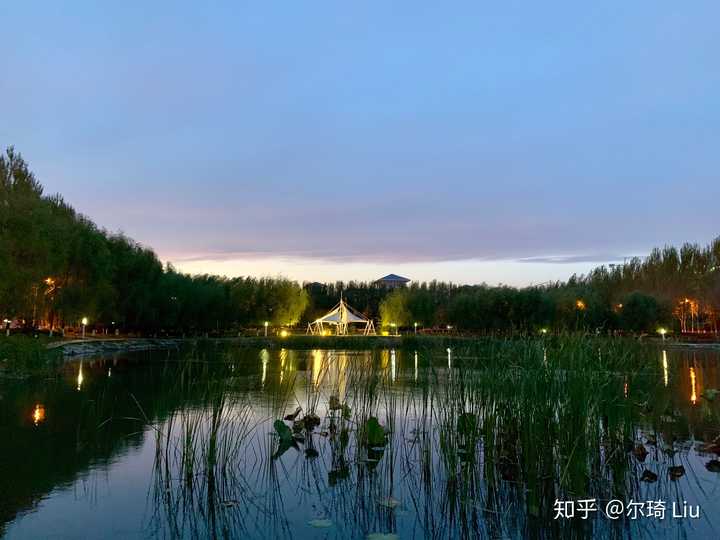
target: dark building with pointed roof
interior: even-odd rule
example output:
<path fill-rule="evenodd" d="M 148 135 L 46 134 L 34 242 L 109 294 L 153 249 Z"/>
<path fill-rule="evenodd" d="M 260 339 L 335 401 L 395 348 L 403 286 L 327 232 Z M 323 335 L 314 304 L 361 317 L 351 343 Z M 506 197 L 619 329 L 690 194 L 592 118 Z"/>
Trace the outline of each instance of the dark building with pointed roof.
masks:
<path fill-rule="evenodd" d="M 394 274 L 389 274 L 373 282 L 376 285 L 385 288 L 393 288 L 402 287 L 411 281 L 410 279 Z"/>

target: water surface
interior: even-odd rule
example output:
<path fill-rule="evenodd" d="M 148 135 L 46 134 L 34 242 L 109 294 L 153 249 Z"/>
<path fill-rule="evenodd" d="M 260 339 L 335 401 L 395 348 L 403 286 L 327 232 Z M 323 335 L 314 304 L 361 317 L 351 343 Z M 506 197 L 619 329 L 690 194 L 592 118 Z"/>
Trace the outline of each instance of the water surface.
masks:
<path fill-rule="evenodd" d="M 219 346 L 196 350 L 119 355 L 68 362 L 57 379 L 0 385 L 0 533 L 9 538 L 513 538 L 566 536 L 608 538 L 720 538 L 720 464 L 711 443 L 720 433 L 713 389 L 720 388 L 717 353 L 647 349 L 640 360 L 628 360 L 628 370 L 610 368 L 602 355 L 625 352 L 600 345 L 598 364 L 584 370 L 553 363 L 556 356 L 581 353 L 541 346 L 527 349 L 330 351 L 257 350 Z M 668 505 L 666 519 L 623 516 L 613 521 L 599 511 L 584 519 L 555 519 L 554 500 L 596 499 L 600 510 L 613 497 L 624 502 L 658 500 Z M 274 422 L 301 408 L 296 421 L 313 412 L 320 424 L 295 432 L 298 440 L 284 446 Z M 701 507 L 698 519 L 671 517 L 672 504 Z M 373 416 L 383 428 L 380 442 L 367 422 Z"/>

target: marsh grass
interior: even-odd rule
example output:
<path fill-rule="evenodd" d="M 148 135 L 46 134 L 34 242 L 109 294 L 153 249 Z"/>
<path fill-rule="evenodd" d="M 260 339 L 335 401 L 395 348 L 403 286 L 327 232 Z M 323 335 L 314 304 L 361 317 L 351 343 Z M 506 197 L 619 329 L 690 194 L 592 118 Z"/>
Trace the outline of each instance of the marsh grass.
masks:
<path fill-rule="evenodd" d="M 670 404 L 660 398 L 658 351 L 629 341 L 584 337 L 556 336 L 523 340 L 479 339 L 445 351 L 431 347 L 413 351 L 382 351 L 350 354 L 346 351 L 312 352 L 303 367 L 287 350 L 269 358 L 261 351 L 263 395 L 268 398 L 262 411 L 256 411 L 232 378 L 207 377 L 201 363 L 189 362 L 176 390 L 193 396 L 192 405 L 170 415 L 156 433 L 155 506 L 170 530 L 211 531 L 212 536 L 235 530 L 254 537 L 291 538 L 306 534 L 290 526 L 297 513 L 332 522 L 334 537 L 363 537 L 368 534 L 404 531 L 431 538 L 517 537 L 551 538 L 564 535 L 584 535 L 601 526 L 611 537 L 616 523 L 553 519 L 554 500 L 637 498 L 645 492 L 639 478 L 649 466 L 658 472 L 655 494 L 677 493 L 679 483 L 668 481 L 668 467 L 682 462 L 688 451 L 673 444 L 672 428 L 661 425 Z M 278 440 L 271 425 L 300 404 L 303 415 L 318 415 L 322 424 L 305 432 L 303 442 L 276 458 Z M 635 459 L 631 449 L 652 439 L 652 466 Z M 717 419 L 714 407 L 705 407 L 705 419 Z M 382 427 L 383 438 L 378 441 L 374 420 Z M 330 405 L 337 398 L 343 407 Z M 418 360 L 418 372 L 410 366 Z"/>

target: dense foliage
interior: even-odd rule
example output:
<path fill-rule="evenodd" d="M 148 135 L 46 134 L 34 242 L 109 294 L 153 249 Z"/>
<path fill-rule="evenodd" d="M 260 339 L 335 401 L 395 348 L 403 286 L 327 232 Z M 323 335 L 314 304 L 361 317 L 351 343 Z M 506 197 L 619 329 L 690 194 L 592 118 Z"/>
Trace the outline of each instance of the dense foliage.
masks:
<path fill-rule="evenodd" d="M 160 330 L 203 331 L 261 324 L 266 320 L 275 325 L 295 324 L 307 306 L 307 294 L 297 283 L 283 279 L 227 278 L 207 275 L 191 276 L 177 272 L 171 267 L 164 268 L 154 252 L 119 234 L 108 234 L 77 213 L 58 196 L 43 196 L 43 189 L 19 154 L 10 148 L 0 159 L 0 316 L 22 319 L 32 326 L 42 322 L 56 326 L 75 326 L 86 316 L 92 325 L 129 330 L 153 332 Z"/>
<path fill-rule="evenodd" d="M 75 211 L 58 195 L 47 196 L 21 156 L 11 148 L 0 159 L 0 317 L 22 319 L 29 325 L 76 326 L 84 316 L 94 325 L 146 332 L 203 332 L 261 325 L 268 320 L 273 326 L 290 325 L 315 319 L 334 306 L 342 293 L 350 305 L 386 326 L 430 328 L 482 332 L 535 332 L 544 328 L 558 330 L 653 332 L 661 325 L 685 332 L 717 331 L 720 308 L 720 238 L 703 248 L 693 244 L 654 250 L 646 259 L 634 258 L 620 265 L 599 267 L 585 276 L 572 276 L 567 282 L 520 289 L 482 285 L 462 286 L 442 282 L 418 283 L 392 290 L 367 282 L 308 283 L 303 287 L 287 279 L 229 278 L 209 275 L 189 276 L 161 264 L 154 252 L 119 234 L 109 234 Z"/>

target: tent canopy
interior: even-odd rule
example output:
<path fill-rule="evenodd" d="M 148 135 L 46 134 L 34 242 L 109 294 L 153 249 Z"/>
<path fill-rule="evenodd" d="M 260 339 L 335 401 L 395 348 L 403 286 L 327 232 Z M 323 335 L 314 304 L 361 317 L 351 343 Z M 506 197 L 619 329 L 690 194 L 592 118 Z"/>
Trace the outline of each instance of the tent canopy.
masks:
<path fill-rule="evenodd" d="M 325 315 L 317 319 L 308 325 L 308 333 L 313 334 L 324 334 L 324 324 L 333 325 L 336 327 L 336 332 L 339 336 L 347 334 L 348 324 L 360 324 L 364 325 L 364 335 L 376 334 L 373 321 L 349 306 L 341 296 L 339 303 L 330 311 Z"/>

